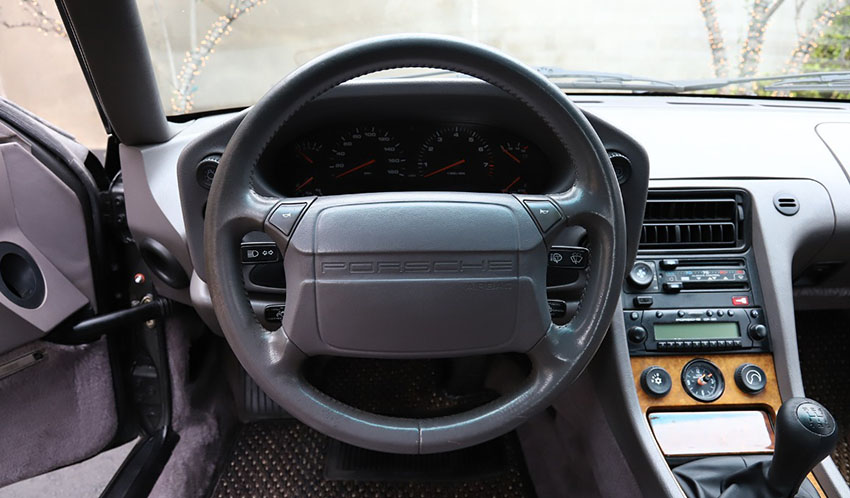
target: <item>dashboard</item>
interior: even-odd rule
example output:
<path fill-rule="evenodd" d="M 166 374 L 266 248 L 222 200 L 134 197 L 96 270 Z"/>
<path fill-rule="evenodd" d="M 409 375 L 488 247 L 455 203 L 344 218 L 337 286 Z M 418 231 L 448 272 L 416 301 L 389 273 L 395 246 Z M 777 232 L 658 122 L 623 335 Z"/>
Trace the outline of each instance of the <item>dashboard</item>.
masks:
<path fill-rule="evenodd" d="M 367 122 L 356 124 L 326 126 L 301 136 L 285 145 L 261 163 L 263 175 L 271 189 L 287 196 L 307 196 L 389 191 L 435 191 L 440 190 L 515 193 L 541 192 L 548 179 L 551 168 L 548 159 L 537 144 L 505 129 L 472 123 L 444 122 Z"/>

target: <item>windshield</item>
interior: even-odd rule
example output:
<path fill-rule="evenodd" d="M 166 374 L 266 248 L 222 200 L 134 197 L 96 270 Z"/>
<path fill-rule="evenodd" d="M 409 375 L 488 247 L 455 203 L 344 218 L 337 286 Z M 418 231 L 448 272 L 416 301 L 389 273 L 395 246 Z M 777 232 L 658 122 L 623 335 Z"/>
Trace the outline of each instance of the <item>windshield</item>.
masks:
<path fill-rule="evenodd" d="M 850 75 L 832 72 L 850 70 L 850 8 L 845 0 L 674 0 L 647 2 L 628 0 L 313 0 L 307 3 L 278 0 L 138 0 L 166 114 L 178 114 L 251 105 L 288 72 L 325 52 L 346 43 L 378 34 L 421 32 L 455 35 L 491 45 L 554 77 L 569 76 L 561 85 L 569 92 L 610 91 L 692 93 L 845 99 L 850 95 Z M 828 73 L 828 77 L 799 78 L 806 73 Z M 617 73 L 616 78 L 598 78 L 595 73 Z M 641 85 L 623 86 L 622 81 L 641 81 Z"/>

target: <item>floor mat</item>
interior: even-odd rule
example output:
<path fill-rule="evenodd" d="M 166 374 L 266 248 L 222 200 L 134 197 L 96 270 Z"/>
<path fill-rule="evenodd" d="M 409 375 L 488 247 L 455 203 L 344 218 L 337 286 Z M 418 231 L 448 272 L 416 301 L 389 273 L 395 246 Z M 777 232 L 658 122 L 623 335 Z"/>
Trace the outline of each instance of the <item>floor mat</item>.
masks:
<path fill-rule="evenodd" d="M 850 313 L 839 311 L 818 311 L 797 313 L 796 322 L 799 354 L 803 380 L 806 395 L 827 407 L 836 419 L 839 427 L 840 439 L 835 450 L 832 454 L 832 458 L 846 481 L 850 484 Z"/>
<path fill-rule="evenodd" d="M 471 473 L 457 473 L 457 463 L 473 454 L 468 453 L 460 458 L 450 457 L 455 466 L 454 475 L 450 476 L 441 471 L 431 474 L 436 480 L 424 479 L 423 468 L 433 464 L 435 469 L 446 469 L 445 465 L 431 457 L 426 464 L 403 465 L 404 460 L 410 461 L 411 457 L 394 460 L 367 455 L 363 461 L 359 450 L 342 450 L 342 457 L 331 452 L 335 470 L 346 469 L 359 480 L 337 480 L 347 475 L 337 473 L 334 479 L 326 479 L 330 439 L 300 423 L 292 421 L 263 421 L 243 425 L 239 430 L 230 454 L 222 465 L 219 477 L 211 494 L 211 498 L 274 497 L 435 497 L 440 496 L 463 497 L 533 497 L 534 493 L 516 437 L 512 434 L 489 444 L 498 444 L 505 457 L 500 468 L 482 472 L 480 466 L 471 466 Z M 372 480 L 383 474 L 381 470 L 387 471 L 388 480 Z M 399 480 L 405 473 L 417 479 Z"/>

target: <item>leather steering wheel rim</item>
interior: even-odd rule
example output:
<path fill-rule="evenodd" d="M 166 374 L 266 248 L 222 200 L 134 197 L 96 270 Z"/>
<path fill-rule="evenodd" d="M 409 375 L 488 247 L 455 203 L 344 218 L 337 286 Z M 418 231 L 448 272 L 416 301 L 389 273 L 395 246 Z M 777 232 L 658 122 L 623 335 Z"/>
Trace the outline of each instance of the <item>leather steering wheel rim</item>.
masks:
<path fill-rule="evenodd" d="M 529 67 L 486 46 L 451 37 L 424 35 L 398 35 L 368 39 L 339 48 L 297 69 L 268 92 L 246 115 L 228 144 L 215 176 L 207 204 L 204 241 L 209 289 L 216 314 L 227 341 L 246 371 L 270 397 L 302 422 L 336 439 L 379 451 L 403 453 L 430 453 L 448 451 L 477 444 L 508 432 L 551 403 L 554 396 L 578 377 L 601 344 L 617 305 L 626 256 L 625 219 L 617 179 L 601 141 L 580 110 L 555 85 Z M 539 235 L 540 244 L 528 253 L 538 258 L 564 225 L 585 227 L 591 255 L 586 288 L 577 314 L 566 326 L 556 326 L 549 320 L 536 341 L 523 351 L 531 359 L 532 371 L 522 383 L 490 403 L 462 413 L 431 419 L 404 419 L 368 413 L 337 401 L 312 386 L 304 377 L 301 367 L 308 355 L 291 338 L 292 330 L 267 331 L 256 318 L 245 292 L 238 249 L 243 236 L 250 231 L 265 231 L 274 237 L 286 260 L 298 250 L 293 238 L 309 230 L 307 216 L 327 199 L 302 199 L 306 210 L 291 236 L 271 226 L 270 217 L 282 200 L 259 196 L 253 186 L 258 160 L 277 134 L 300 109 L 329 90 L 356 77 L 379 71 L 407 67 L 446 68 L 484 80 L 513 96 L 548 125 L 570 156 L 576 182 L 564 192 L 543 196 L 504 196 L 492 201 L 521 218 L 524 199 L 552 201 L 562 218 L 556 227 Z M 541 311 L 545 309 L 545 251 L 531 282 Z M 456 196 L 420 193 L 410 199 L 461 199 Z M 410 200 L 402 195 L 374 198 L 374 202 Z M 528 212 L 517 224 L 534 227 Z M 344 196 L 344 202 L 359 202 L 355 196 Z M 323 213 L 317 213 L 309 221 L 316 224 Z M 305 276 L 316 270 L 306 267 Z M 290 270 L 287 265 L 288 290 Z"/>

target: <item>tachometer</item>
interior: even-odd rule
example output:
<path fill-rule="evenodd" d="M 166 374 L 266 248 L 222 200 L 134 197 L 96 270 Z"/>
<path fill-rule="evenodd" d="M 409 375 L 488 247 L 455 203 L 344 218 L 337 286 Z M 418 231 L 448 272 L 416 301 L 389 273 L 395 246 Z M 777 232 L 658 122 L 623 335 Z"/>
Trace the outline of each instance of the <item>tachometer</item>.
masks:
<path fill-rule="evenodd" d="M 457 189 L 466 190 L 479 183 L 487 176 L 489 167 L 493 164 L 493 155 L 490 146 L 477 131 L 461 126 L 456 126 L 439 130 L 426 139 L 420 148 L 417 165 L 419 176 L 430 189 Z"/>

